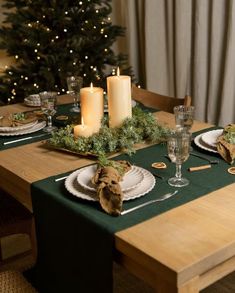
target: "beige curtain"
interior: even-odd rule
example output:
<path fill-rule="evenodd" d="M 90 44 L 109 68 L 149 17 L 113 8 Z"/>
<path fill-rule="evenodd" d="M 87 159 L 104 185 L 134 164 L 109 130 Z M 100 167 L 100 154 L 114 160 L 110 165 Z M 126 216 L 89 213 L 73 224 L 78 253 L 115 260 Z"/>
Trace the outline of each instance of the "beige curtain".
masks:
<path fill-rule="evenodd" d="M 121 49 L 130 55 L 130 63 L 133 67 L 138 80 L 148 89 L 162 94 L 181 97 L 187 93 L 192 95 L 194 104 L 196 108 L 196 118 L 208 122 L 224 125 L 235 122 L 235 41 L 233 35 L 235 36 L 235 5 L 233 0 L 126 0 L 113 0 L 114 7 L 113 14 L 113 20 L 127 28 L 127 33 Z M 115 17 L 116 14 L 120 15 L 118 21 Z"/>

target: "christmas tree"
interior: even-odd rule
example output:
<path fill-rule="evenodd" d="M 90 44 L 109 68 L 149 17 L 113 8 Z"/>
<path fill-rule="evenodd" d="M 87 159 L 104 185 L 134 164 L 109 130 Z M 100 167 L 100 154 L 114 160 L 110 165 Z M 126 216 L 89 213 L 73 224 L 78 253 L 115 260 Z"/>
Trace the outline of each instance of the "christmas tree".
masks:
<path fill-rule="evenodd" d="M 3 7 L 7 8 L 6 18 L 0 31 L 0 48 L 5 49 L 10 56 L 14 56 L 16 63 L 5 70 L 4 74 L 0 78 L 0 100 L 6 103 L 21 101 L 30 94 L 34 94 L 46 90 L 56 91 L 60 94 L 65 94 L 67 90 L 66 77 L 72 74 L 82 76 L 84 80 L 84 86 L 89 86 L 90 82 L 93 82 L 95 86 L 101 86 L 105 88 L 106 76 L 111 74 L 114 69 L 117 65 L 122 69 L 122 73 L 130 72 L 130 68 L 127 67 L 127 56 L 123 54 L 115 54 L 111 47 L 119 36 L 124 36 L 124 29 L 119 26 L 113 25 L 109 16 L 112 10 L 109 0 L 47 0 L 4 0 Z"/>

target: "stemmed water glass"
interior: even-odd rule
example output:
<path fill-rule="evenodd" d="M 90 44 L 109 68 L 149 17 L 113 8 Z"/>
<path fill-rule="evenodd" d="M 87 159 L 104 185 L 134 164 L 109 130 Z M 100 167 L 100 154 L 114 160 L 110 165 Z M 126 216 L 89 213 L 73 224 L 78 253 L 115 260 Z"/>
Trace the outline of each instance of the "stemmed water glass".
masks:
<path fill-rule="evenodd" d="M 175 120 L 176 126 L 176 130 L 179 131 L 190 132 L 191 127 L 192 128 L 194 116 L 194 106 L 187 106 L 182 105 L 174 107 Z"/>
<path fill-rule="evenodd" d="M 190 133 L 189 133 L 182 131 L 183 132 L 175 131 L 177 132 L 172 132 L 169 136 L 167 142 L 168 155 L 172 162 L 176 164 L 176 171 L 175 176 L 171 178 L 168 180 L 168 184 L 175 187 L 181 187 L 186 186 L 189 184 L 189 180 L 185 178 L 182 177 L 181 167 L 183 162 L 184 162 L 188 159 L 189 155 L 190 141 Z"/>
<path fill-rule="evenodd" d="M 55 92 L 46 91 L 39 93 L 41 104 L 41 109 L 43 113 L 47 116 L 47 126 L 42 130 L 49 133 L 51 133 L 53 130 L 54 132 L 57 128 L 56 126 L 52 126 L 52 118 L 56 112 L 56 108 L 57 94 L 56 92 Z"/>
<path fill-rule="evenodd" d="M 72 107 L 71 112 L 80 112 L 80 104 L 79 106 L 80 98 L 80 90 L 83 84 L 83 78 L 80 76 L 70 76 L 66 78 L 68 79 L 67 80 L 68 92 L 72 97 L 73 95 L 74 102 L 73 109 Z"/>
<path fill-rule="evenodd" d="M 186 132 L 190 134 L 190 142 L 192 139 L 192 135 L 190 131 L 192 127 L 194 118 L 194 106 L 190 106 L 181 105 L 174 107 L 175 120 L 176 126 L 176 131 L 181 132 Z M 192 151 L 192 147 L 190 145 L 190 151 Z"/>

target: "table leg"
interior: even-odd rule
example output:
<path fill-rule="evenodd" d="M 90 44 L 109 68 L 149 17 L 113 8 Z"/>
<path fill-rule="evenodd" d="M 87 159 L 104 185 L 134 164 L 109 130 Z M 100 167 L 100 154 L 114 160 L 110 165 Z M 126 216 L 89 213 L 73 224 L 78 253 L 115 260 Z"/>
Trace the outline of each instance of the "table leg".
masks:
<path fill-rule="evenodd" d="M 177 286 L 169 283 L 162 280 L 160 284 L 158 284 L 156 291 L 156 293 L 199 293 L 199 286 L 198 277 L 194 277 L 194 278 L 187 282 L 177 287 Z"/>

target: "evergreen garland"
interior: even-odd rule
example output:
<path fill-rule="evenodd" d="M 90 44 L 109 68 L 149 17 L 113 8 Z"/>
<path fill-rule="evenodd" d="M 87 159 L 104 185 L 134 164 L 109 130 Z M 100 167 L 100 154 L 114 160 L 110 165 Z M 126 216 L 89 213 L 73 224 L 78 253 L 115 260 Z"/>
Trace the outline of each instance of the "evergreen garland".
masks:
<path fill-rule="evenodd" d="M 119 128 L 109 128 L 107 115 L 103 120 L 100 132 L 89 137 L 80 137 L 74 140 L 73 129 L 73 125 L 69 125 L 59 130 L 53 134 L 52 138 L 47 141 L 48 145 L 56 148 L 68 150 L 79 154 L 100 156 L 101 157 L 107 154 L 119 151 L 123 151 L 129 154 L 135 152 L 134 145 L 141 142 L 158 143 L 166 140 L 169 130 L 168 128 L 163 126 L 158 123 L 152 113 L 145 112 L 137 106 L 133 108 L 133 114 L 132 118 L 127 118 Z"/>

